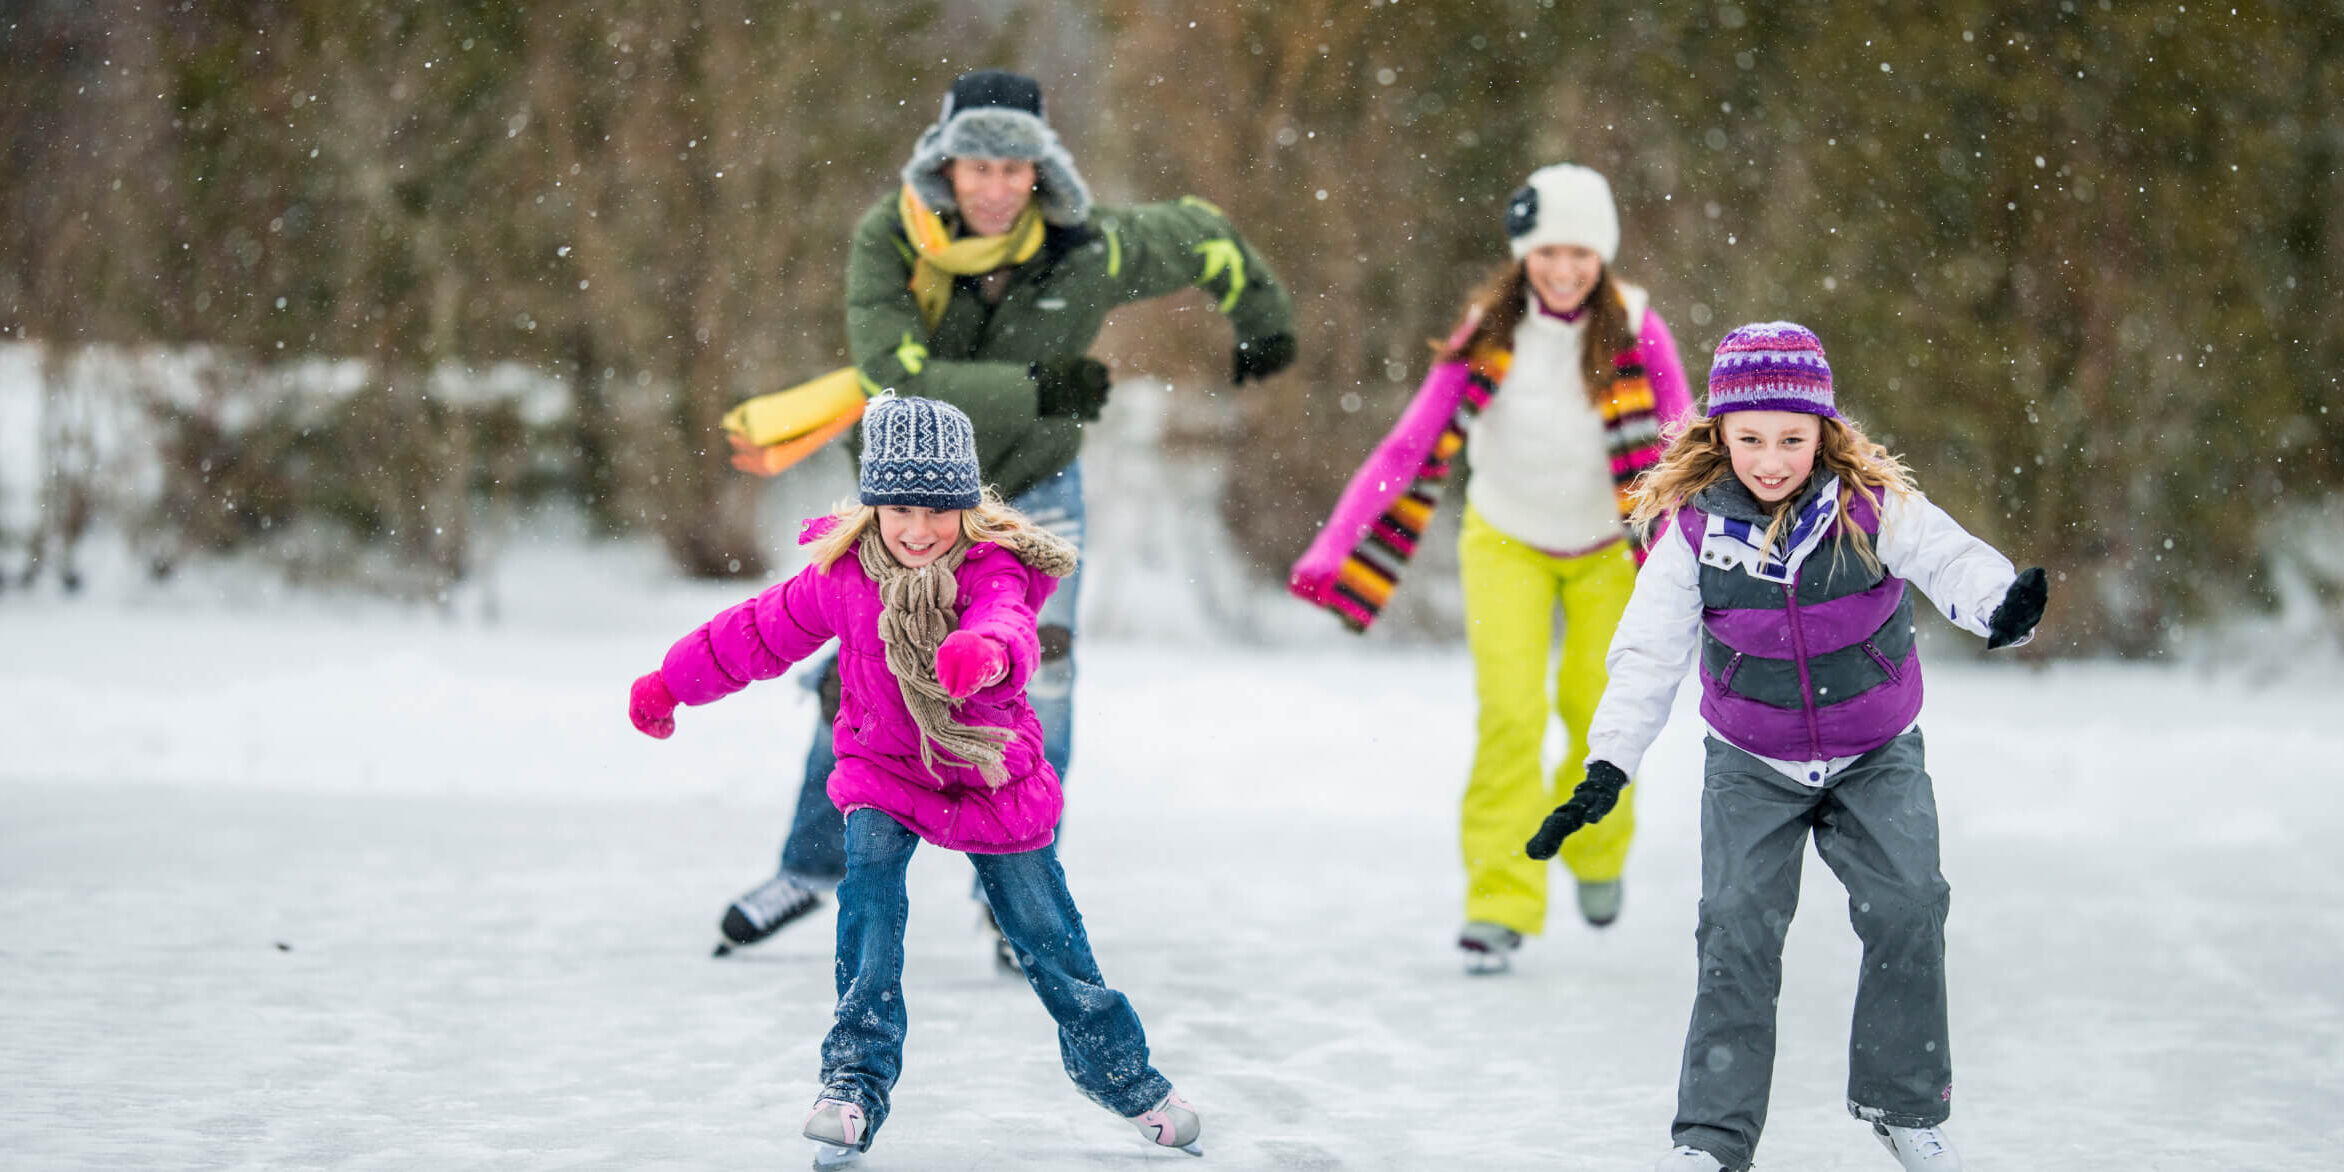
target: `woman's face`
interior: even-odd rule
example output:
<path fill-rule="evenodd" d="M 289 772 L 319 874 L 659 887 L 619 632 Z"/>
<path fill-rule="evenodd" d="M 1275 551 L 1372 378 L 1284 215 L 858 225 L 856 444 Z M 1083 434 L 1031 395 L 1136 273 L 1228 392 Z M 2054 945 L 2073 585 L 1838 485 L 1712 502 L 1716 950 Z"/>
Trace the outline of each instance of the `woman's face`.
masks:
<path fill-rule="evenodd" d="M 1032 160 L 992 158 L 955 158 L 948 161 L 946 169 L 965 229 L 970 235 L 991 236 L 1006 233 L 1035 195 L 1036 167 Z"/>
<path fill-rule="evenodd" d="M 1790 497 L 1804 486 L 1812 472 L 1821 430 L 1821 418 L 1807 413 L 1765 410 L 1734 411 L 1722 416 L 1720 431 L 1728 447 L 1735 475 L 1761 503 L 1774 504 Z"/>
<path fill-rule="evenodd" d="M 1602 258 L 1595 251 L 1578 245 L 1548 244 L 1533 249 L 1523 260 L 1529 284 L 1548 311 L 1560 314 L 1575 313 L 1585 302 L 1602 274 Z"/>
<path fill-rule="evenodd" d="M 908 568 L 916 569 L 927 565 L 950 551 L 961 537 L 961 510 L 898 505 L 878 506 L 878 519 L 883 545 L 896 560 Z"/>

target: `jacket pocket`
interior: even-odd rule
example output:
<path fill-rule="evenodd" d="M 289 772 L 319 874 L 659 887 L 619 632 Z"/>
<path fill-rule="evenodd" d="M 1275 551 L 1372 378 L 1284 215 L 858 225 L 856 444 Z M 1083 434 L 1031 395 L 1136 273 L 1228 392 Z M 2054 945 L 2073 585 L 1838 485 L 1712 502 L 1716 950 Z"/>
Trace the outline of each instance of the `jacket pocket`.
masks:
<path fill-rule="evenodd" d="M 1719 686 L 1722 690 L 1730 690 L 1733 678 L 1744 658 L 1744 653 L 1736 652 L 1729 659 L 1720 675 Z"/>
<path fill-rule="evenodd" d="M 1871 640 L 1866 639 L 1861 645 L 1866 654 L 1878 665 L 1890 682 L 1899 682 L 1900 672 Z"/>

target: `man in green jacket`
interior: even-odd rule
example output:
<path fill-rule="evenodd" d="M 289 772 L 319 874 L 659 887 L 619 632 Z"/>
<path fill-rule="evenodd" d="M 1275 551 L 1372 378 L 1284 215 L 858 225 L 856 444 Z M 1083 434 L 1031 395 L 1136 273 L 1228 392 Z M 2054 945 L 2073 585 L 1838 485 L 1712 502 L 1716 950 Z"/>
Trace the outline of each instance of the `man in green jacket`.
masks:
<path fill-rule="evenodd" d="M 855 227 L 847 280 L 847 340 L 867 389 L 945 400 L 973 419 L 983 478 L 1023 513 L 1081 547 L 1084 516 L 1079 456 L 1085 425 L 1098 419 L 1112 387 L 1107 367 L 1086 353 L 1114 307 L 1197 286 L 1235 326 L 1231 376 L 1238 384 L 1282 371 L 1295 358 L 1291 297 L 1272 271 L 1216 206 L 1195 197 L 1125 208 L 1096 208 L 1071 158 L 1045 119 L 1039 83 L 1018 74 L 988 70 L 963 75 L 950 87 L 940 119 L 923 134 L 902 173 L 903 188 L 877 202 Z M 763 939 L 814 909 L 845 872 L 843 820 L 826 796 L 838 695 L 835 670 L 826 666 L 816 684 L 824 702 L 779 873 L 727 907 L 719 951 Z M 1043 658 L 1028 687 L 1045 736 L 1045 755 L 1063 781 L 1069 769 L 1079 569 L 1051 598 L 1038 616 Z M 1004 968 L 1017 963 L 1004 943 L 999 954 Z"/>

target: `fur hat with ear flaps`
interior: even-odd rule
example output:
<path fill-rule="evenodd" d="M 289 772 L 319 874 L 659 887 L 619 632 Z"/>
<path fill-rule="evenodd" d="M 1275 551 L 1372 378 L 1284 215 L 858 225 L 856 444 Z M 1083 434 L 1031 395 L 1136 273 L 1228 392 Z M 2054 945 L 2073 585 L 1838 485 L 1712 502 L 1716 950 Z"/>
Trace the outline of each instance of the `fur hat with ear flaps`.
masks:
<path fill-rule="evenodd" d="M 954 157 L 1028 159 L 1036 165 L 1039 208 L 1046 223 L 1062 227 L 1081 225 L 1087 218 L 1092 198 L 1072 159 L 1044 117 L 1040 84 L 1030 77 L 1002 70 L 983 70 L 962 75 L 951 85 L 938 121 L 923 132 L 901 176 L 930 208 L 938 213 L 957 212 L 957 202 L 943 166 Z"/>

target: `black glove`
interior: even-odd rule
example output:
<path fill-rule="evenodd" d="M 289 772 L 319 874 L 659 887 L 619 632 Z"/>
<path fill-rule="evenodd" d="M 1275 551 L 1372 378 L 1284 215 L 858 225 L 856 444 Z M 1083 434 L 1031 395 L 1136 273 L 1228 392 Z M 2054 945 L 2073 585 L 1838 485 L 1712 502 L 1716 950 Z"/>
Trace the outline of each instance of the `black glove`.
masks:
<path fill-rule="evenodd" d="M 2007 591 L 2005 597 L 1988 619 L 1988 649 L 1995 649 L 2014 643 L 2032 631 L 2043 616 L 2047 599 L 2046 571 L 2037 566 L 2021 572 Z"/>
<path fill-rule="evenodd" d="M 1087 422 L 1099 419 L 1109 393 L 1111 376 L 1104 364 L 1086 355 L 1063 356 L 1031 364 L 1028 372 L 1037 385 L 1037 411 L 1043 417 L 1069 417 Z"/>
<path fill-rule="evenodd" d="M 1620 793 L 1628 783 L 1628 777 L 1616 766 L 1606 761 L 1596 760 L 1587 762 L 1585 779 L 1575 788 L 1570 798 L 1549 814 L 1540 828 L 1526 844 L 1526 853 L 1531 859 L 1544 860 L 1554 857 L 1563 841 L 1569 834 L 1600 820 L 1615 807 Z"/>
<path fill-rule="evenodd" d="M 1296 356 L 1296 341 L 1290 333 L 1278 332 L 1259 338 L 1237 343 L 1233 351 L 1233 382 L 1241 385 L 1251 378 L 1257 381 L 1264 380 L 1291 365 Z"/>

